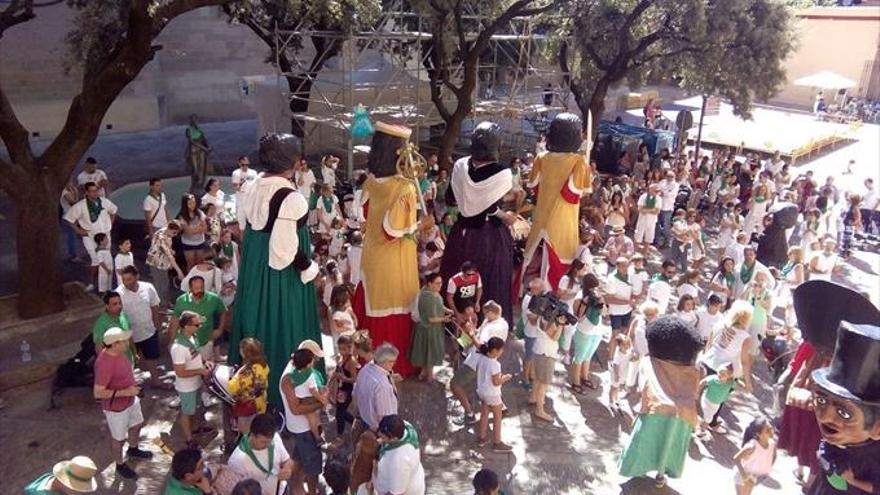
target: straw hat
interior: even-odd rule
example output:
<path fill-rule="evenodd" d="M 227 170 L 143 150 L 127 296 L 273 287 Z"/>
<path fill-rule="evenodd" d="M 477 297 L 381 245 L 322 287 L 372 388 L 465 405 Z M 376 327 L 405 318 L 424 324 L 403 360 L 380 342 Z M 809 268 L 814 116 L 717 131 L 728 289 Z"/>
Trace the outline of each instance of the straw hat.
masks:
<path fill-rule="evenodd" d="M 83 493 L 91 493 L 96 491 L 97 487 L 97 483 L 95 477 L 98 471 L 97 467 L 93 461 L 88 457 L 84 456 L 76 456 L 73 459 L 59 462 L 53 468 L 53 475 L 62 485 L 76 492 Z"/>
<path fill-rule="evenodd" d="M 622 226 L 616 226 L 611 229 L 611 234 L 614 235 L 619 235 L 624 234 L 625 230 Z"/>

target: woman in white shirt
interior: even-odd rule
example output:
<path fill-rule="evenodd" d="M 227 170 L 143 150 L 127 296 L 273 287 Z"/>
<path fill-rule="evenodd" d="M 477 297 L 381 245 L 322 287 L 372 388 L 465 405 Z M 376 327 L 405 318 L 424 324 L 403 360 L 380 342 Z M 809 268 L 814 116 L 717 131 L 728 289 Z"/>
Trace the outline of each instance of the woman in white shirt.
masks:
<path fill-rule="evenodd" d="M 219 179 L 215 178 L 210 178 L 205 187 L 206 192 L 201 198 L 201 206 L 204 206 L 208 204 L 214 204 L 218 212 L 223 211 L 225 202 L 225 194 L 221 189 L 221 183 Z"/>
<path fill-rule="evenodd" d="M 605 327 L 601 325 L 602 311 L 604 303 L 598 289 L 600 282 L 594 274 L 587 274 L 581 279 L 581 290 L 573 305 L 573 314 L 578 318 L 573 339 L 572 359 L 569 371 L 569 378 L 572 389 L 577 393 L 583 393 L 582 384 L 588 388 L 595 390 L 596 386 L 590 378 L 590 362 L 598 347 L 605 332 Z"/>
<path fill-rule="evenodd" d="M 585 265 L 578 259 L 574 259 L 570 265 L 568 271 L 560 279 L 557 291 L 557 295 L 561 301 L 566 304 L 570 313 L 573 313 L 573 305 L 575 300 L 580 292 L 580 283 L 585 271 Z M 566 355 L 570 349 L 571 342 L 575 329 L 575 325 L 567 325 L 564 330 L 563 337 L 561 344 L 561 348 Z"/>
<path fill-rule="evenodd" d="M 182 228 L 181 241 L 188 269 L 194 266 L 200 262 L 206 246 L 206 234 L 208 227 L 206 216 L 198 207 L 197 201 L 194 195 L 190 194 L 183 194 L 181 202 L 181 208 L 178 214 L 177 218 Z"/>

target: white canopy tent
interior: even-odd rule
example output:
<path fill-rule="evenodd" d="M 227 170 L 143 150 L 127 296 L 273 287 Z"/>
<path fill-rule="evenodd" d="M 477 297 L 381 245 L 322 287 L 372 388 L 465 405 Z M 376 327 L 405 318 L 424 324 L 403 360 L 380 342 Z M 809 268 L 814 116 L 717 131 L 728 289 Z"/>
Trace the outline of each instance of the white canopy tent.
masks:
<path fill-rule="evenodd" d="M 794 84 L 799 86 L 810 87 L 825 89 L 849 89 L 854 87 L 858 84 L 854 81 L 829 70 L 825 70 L 814 74 L 797 79 Z"/>

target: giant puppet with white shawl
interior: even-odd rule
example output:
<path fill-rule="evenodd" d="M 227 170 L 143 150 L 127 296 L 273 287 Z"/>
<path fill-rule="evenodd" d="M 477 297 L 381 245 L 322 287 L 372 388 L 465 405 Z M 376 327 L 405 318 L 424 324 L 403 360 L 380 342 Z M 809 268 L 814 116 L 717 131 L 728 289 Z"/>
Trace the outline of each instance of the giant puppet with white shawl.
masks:
<path fill-rule="evenodd" d="M 537 155 L 530 174 L 528 186 L 537 190 L 537 203 L 532 213 L 532 225 L 526 244 L 523 267 L 524 273 L 530 269 L 530 265 L 540 256 L 540 276 L 551 284 L 554 290 L 577 254 L 579 242 L 579 214 L 581 197 L 591 191 L 592 180 L 585 153 L 581 149 L 583 142 L 582 120 L 577 116 L 569 113 L 560 113 L 551 121 L 547 135 L 547 151 Z"/>
<path fill-rule="evenodd" d="M 413 235 L 417 230 L 420 193 L 414 180 L 420 166 L 414 163 L 422 160 L 408 140 L 412 130 L 402 126 L 376 122 L 368 160 L 369 177 L 363 185 L 362 203 L 365 220 L 360 282 L 356 289 L 353 305 L 360 327 L 368 329 L 375 346 L 388 341 L 401 351 L 394 370 L 404 375 L 411 375 L 415 370 L 407 360 L 412 324 L 410 309 L 419 292 L 417 242 Z"/>
<path fill-rule="evenodd" d="M 509 227 L 516 219 L 514 214 L 501 210 L 501 201 L 512 188 L 513 175 L 510 169 L 499 162 L 501 130 L 497 123 L 483 122 L 475 127 L 471 137 L 471 155 L 461 158 L 454 164 L 450 184 L 446 194 L 446 205 L 458 206 L 459 216 L 448 237 L 441 264 L 441 275 L 446 282 L 457 273 L 465 261 L 470 261 L 475 265 L 482 279 L 483 301 L 493 300 L 501 306 L 504 318 L 509 322 L 513 321 L 511 289 L 514 259 L 513 241 Z"/>
<path fill-rule="evenodd" d="M 310 260 L 311 248 L 307 219 L 308 202 L 293 186 L 294 167 L 301 155 L 301 142 L 297 137 L 287 134 L 270 134 L 261 138 L 259 146 L 259 165 L 264 172 L 256 179 L 244 185 L 237 196 L 237 213 L 243 236 L 236 300 L 229 346 L 229 360 L 232 365 L 240 363 L 239 342 L 246 337 L 256 338 L 263 344 L 270 371 L 270 383 L 278 383 L 282 371 L 301 341 L 308 339 L 320 342 L 321 335 L 315 290 L 312 282 L 318 272 L 318 265 Z M 283 406 L 277 387 L 269 387 L 269 401 L 279 407 Z"/>

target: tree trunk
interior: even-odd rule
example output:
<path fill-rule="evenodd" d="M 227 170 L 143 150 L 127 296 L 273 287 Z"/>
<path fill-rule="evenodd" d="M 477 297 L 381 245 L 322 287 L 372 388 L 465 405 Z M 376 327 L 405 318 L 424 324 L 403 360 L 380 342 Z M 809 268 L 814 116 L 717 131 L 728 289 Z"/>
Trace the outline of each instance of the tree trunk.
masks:
<path fill-rule="evenodd" d="M 63 274 L 59 251 L 60 229 L 58 214 L 61 188 L 55 186 L 47 177 L 35 177 L 31 182 L 32 189 L 25 197 L 24 203 L 17 203 L 17 246 L 19 281 L 19 298 L 18 305 L 19 315 L 23 318 L 32 318 L 58 312 L 64 310 L 63 287 Z"/>
<path fill-rule="evenodd" d="M 438 161 L 441 167 L 451 168 L 450 161 L 452 159 L 455 146 L 459 139 L 463 123 L 473 109 L 474 97 L 477 81 L 477 69 L 478 59 L 474 57 L 468 57 L 463 67 L 464 76 L 460 87 L 456 94 L 457 98 L 456 110 L 446 120 L 446 128 L 441 140 L 440 149 L 438 155 Z"/>
<path fill-rule="evenodd" d="M 598 133 L 600 122 L 601 122 L 605 107 L 605 100 L 610 84 L 605 79 L 601 79 L 596 85 L 590 98 L 589 109 L 593 117 L 592 136 L 594 140 Z M 584 125 L 586 126 L 587 120 L 584 118 Z"/>

